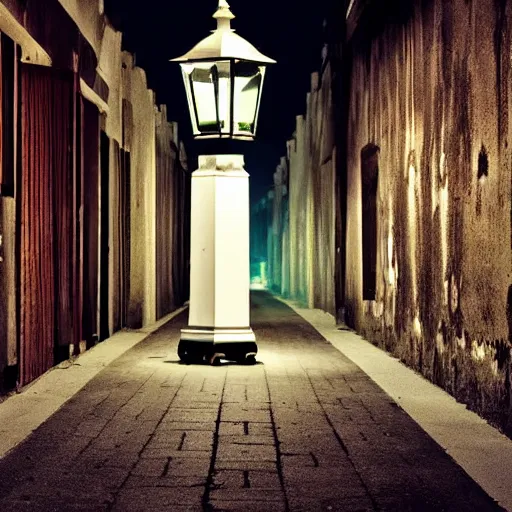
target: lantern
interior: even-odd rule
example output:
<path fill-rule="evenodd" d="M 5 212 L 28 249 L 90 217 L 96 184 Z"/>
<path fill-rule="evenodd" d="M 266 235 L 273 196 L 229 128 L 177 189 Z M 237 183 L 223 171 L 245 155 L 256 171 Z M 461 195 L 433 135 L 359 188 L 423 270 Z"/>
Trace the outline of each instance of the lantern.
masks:
<path fill-rule="evenodd" d="M 217 21 L 217 29 L 183 56 L 172 60 L 181 64 L 182 71 L 191 118 L 194 138 L 224 138 L 248 140 L 254 139 L 257 127 L 257 121 L 266 66 L 276 62 L 259 52 L 255 47 L 231 30 L 231 21 L 234 17 L 230 10 L 228 3 L 224 0 L 219 0 L 218 10 L 213 16 Z"/>

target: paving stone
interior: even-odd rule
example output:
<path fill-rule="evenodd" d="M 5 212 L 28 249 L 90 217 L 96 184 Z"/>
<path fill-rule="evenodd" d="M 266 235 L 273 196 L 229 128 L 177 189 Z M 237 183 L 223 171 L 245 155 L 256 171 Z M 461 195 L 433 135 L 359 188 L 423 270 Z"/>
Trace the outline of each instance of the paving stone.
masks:
<path fill-rule="evenodd" d="M 203 431 L 209 431 L 214 432 L 216 427 L 215 421 L 204 422 L 200 421 L 196 422 L 192 421 L 174 421 L 164 420 L 157 428 L 155 432 L 159 433 L 160 432 L 173 430 L 186 431 L 194 430 Z"/>
<path fill-rule="evenodd" d="M 228 403 L 235 402 L 233 403 L 246 402 L 248 399 L 248 392 L 246 384 L 231 384 L 225 391 L 223 398 L 224 403 Z"/>
<path fill-rule="evenodd" d="M 270 423 L 271 419 L 269 410 L 254 409 L 238 404 L 227 404 L 223 406 L 221 413 L 221 421 L 227 421 L 232 422 L 245 421 L 259 423 Z"/>
<path fill-rule="evenodd" d="M 250 487 L 254 489 L 264 490 L 271 489 L 281 489 L 281 483 L 277 471 L 249 471 L 248 474 L 249 479 Z"/>
<path fill-rule="evenodd" d="M 221 392 L 215 393 L 189 393 L 191 391 L 182 389 L 176 394 L 176 399 L 180 401 L 187 401 L 191 404 L 196 403 L 209 403 L 217 405 L 220 403 L 221 397 Z"/>
<path fill-rule="evenodd" d="M 276 451 L 274 446 L 264 445 L 257 445 L 235 444 L 221 443 L 218 448 L 216 458 L 217 461 L 226 460 L 245 461 L 245 460 L 268 461 L 276 461 Z"/>
<path fill-rule="evenodd" d="M 90 472 L 81 472 L 77 485 L 77 478 L 75 477 L 73 472 L 67 472 L 68 477 L 71 487 L 76 489 L 79 486 L 90 485 L 90 482 L 99 482 L 102 487 L 108 491 L 115 491 L 121 488 L 130 473 L 131 469 L 107 467 L 105 465 L 104 467 L 96 468 Z M 65 479 L 60 477 L 57 484 L 59 486 L 64 485 Z"/>
<path fill-rule="evenodd" d="M 249 435 L 274 437 L 274 433 L 272 424 L 260 423 L 253 423 L 249 422 L 248 429 Z"/>
<path fill-rule="evenodd" d="M 84 436 L 94 438 L 98 436 L 107 424 L 109 420 L 102 418 L 98 418 L 94 416 L 88 416 L 85 420 L 80 423 L 74 433 L 75 436 L 82 437 Z"/>
<path fill-rule="evenodd" d="M 334 436 L 328 437 L 327 436 L 318 443 L 311 442 L 311 438 L 298 439 L 292 442 L 286 441 L 280 441 L 280 447 L 281 453 L 286 454 L 308 454 L 313 453 L 318 458 L 345 458 L 347 455 Z"/>
<path fill-rule="evenodd" d="M 183 442 L 183 436 L 186 431 L 176 430 L 172 430 L 168 431 L 160 431 L 156 432 L 147 445 L 147 449 L 167 449 L 173 451 L 179 449 Z"/>
<path fill-rule="evenodd" d="M 221 460 L 217 459 L 215 462 L 215 471 L 228 470 L 246 470 L 250 471 L 259 470 L 276 470 L 276 461 L 247 460 Z"/>
<path fill-rule="evenodd" d="M 243 488 L 247 485 L 245 473 L 246 473 L 248 479 L 249 471 L 245 472 L 242 470 L 223 470 L 214 472 L 213 481 L 214 488 L 236 488 L 234 489 Z"/>
<path fill-rule="evenodd" d="M 174 459 L 175 458 L 205 459 L 211 459 L 211 451 L 187 450 L 178 450 L 163 448 L 146 448 L 141 454 L 142 459 L 150 458 L 154 458 L 161 459 L 170 457 Z"/>
<path fill-rule="evenodd" d="M 322 511 L 329 512 L 374 512 L 375 510 L 371 501 L 369 498 L 351 498 L 340 501 L 338 498 L 313 499 L 309 499 L 302 497 L 296 497 L 292 496 L 288 497 L 289 505 L 289 509 L 295 512 L 318 512 Z M 402 509 L 395 509 L 395 512 L 402 512 Z"/>
<path fill-rule="evenodd" d="M 240 436 L 245 434 L 245 429 L 244 422 L 240 421 L 234 422 L 221 421 L 219 427 L 219 433 L 218 431 L 219 436 L 227 436 L 240 435 Z M 247 423 L 247 429 L 249 428 L 248 421 Z"/>
<path fill-rule="evenodd" d="M 284 500 L 284 493 L 280 490 L 266 490 L 264 493 L 257 489 L 245 488 L 222 488 L 210 490 L 210 500 L 215 501 L 219 500 L 226 501 L 237 501 L 241 502 L 250 501 L 275 501 L 280 502 Z M 239 503 L 242 510 L 243 508 L 243 503 Z"/>
<path fill-rule="evenodd" d="M 252 384 L 248 387 L 247 392 L 247 397 L 248 401 L 263 402 L 269 400 L 269 392 L 266 383 L 262 384 Z"/>
<path fill-rule="evenodd" d="M 193 450 L 195 451 L 202 450 L 211 452 L 213 445 L 213 433 L 208 432 L 196 431 L 190 431 L 184 432 L 185 436 L 181 445 L 181 449 L 185 451 Z"/>
<path fill-rule="evenodd" d="M 222 409 L 223 412 L 233 411 L 237 411 L 244 410 L 242 411 L 258 410 L 269 411 L 271 404 L 268 400 L 262 401 L 247 400 L 242 402 L 231 403 L 227 400 L 223 400 L 223 404 Z"/>
<path fill-rule="evenodd" d="M 221 512 L 240 512 L 241 510 L 245 512 L 286 512 L 286 507 L 284 501 L 243 501 L 243 504 L 239 501 L 234 501 L 218 500 L 216 499 L 209 502 L 212 508 L 212 511 Z"/>
<path fill-rule="evenodd" d="M 118 512 L 143 512 L 169 509 L 175 511 L 182 507 L 183 510 L 201 510 L 201 500 L 204 493 L 204 489 L 200 487 L 191 488 L 175 487 L 160 487 L 148 488 L 140 487 L 136 488 L 123 489 L 118 495 L 112 510 Z"/>
<path fill-rule="evenodd" d="M 169 458 L 165 457 L 160 458 L 146 458 L 139 460 L 131 472 L 131 475 L 149 477 L 159 477 L 163 474 L 165 469 L 169 463 Z"/>
<path fill-rule="evenodd" d="M 154 487 L 205 487 L 207 481 L 207 477 L 193 476 L 179 476 L 166 474 L 166 476 L 145 476 L 133 475 L 128 478 L 125 484 L 125 488 Z"/>
<path fill-rule="evenodd" d="M 169 463 L 167 474 L 170 477 L 181 477 L 192 476 L 207 477 L 210 469 L 210 458 L 174 458 Z"/>
<path fill-rule="evenodd" d="M 193 409 L 212 410 L 218 411 L 220 404 L 220 396 L 218 400 L 219 401 L 201 402 L 188 399 L 186 400 L 182 398 L 174 400 L 171 405 L 172 410 L 179 409 L 184 409 L 189 410 Z"/>
<path fill-rule="evenodd" d="M 122 448 L 118 449 L 110 454 L 103 464 L 104 467 L 115 468 L 131 468 L 139 459 L 139 455 L 137 451 L 132 452 Z M 134 448 L 131 445 L 130 448 Z"/>
<path fill-rule="evenodd" d="M 275 442 L 274 437 L 269 435 L 253 435 L 249 434 L 247 435 L 233 435 L 235 436 L 227 435 L 222 437 L 221 444 L 248 445 L 269 445 L 274 446 Z"/>
<path fill-rule="evenodd" d="M 189 422 L 215 422 L 217 419 L 218 413 L 216 409 L 192 409 L 171 409 L 165 416 L 163 421 L 167 422 L 172 421 Z"/>
<path fill-rule="evenodd" d="M 103 512 L 110 509 L 110 504 L 96 504 L 90 501 L 83 503 L 73 503 L 69 501 L 65 501 L 54 498 L 48 498 L 34 501 L 14 500 L 0 500 L 0 509 L 3 512 L 54 512 L 67 511 L 72 512 L 76 511 L 97 512 Z"/>

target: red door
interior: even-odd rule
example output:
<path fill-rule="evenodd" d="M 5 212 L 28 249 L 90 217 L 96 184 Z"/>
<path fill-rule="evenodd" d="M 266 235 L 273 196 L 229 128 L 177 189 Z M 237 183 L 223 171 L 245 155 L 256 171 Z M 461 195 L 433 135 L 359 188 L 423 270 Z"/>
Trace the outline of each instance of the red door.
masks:
<path fill-rule="evenodd" d="M 21 65 L 22 79 L 21 97 L 22 103 L 22 161 L 20 193 L 20 381 L 22 385 L 31 381 L 53 366 L 58 349 L 77 342 L 74 338 L 73 320 L 77 303 L 73 284 L 75 271 L 73 246 L 76 233 L 74 226 L 74 188 L 72 156 L 73 152 L 73 74 L 32 65 Z"/>

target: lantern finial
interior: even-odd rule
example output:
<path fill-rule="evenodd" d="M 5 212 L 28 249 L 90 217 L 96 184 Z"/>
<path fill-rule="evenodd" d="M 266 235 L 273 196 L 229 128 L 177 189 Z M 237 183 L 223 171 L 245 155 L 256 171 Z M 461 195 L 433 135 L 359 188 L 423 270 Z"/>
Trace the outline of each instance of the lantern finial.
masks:
<path fill-rule="evenodd" d="M 230 9 L 230 7 L 226 0 L 219 0 L 219 4 L 217 10 L 213 16 L 217 21 L 217 30 L 231 30 L 231 26 L 230 24 L 231 20 L 235 18 Z"/>

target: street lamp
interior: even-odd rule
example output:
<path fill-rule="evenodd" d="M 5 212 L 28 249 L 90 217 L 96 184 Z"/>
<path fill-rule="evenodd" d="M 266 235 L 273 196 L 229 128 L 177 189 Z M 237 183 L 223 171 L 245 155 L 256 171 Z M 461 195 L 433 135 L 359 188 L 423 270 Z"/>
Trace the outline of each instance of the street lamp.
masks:
<path fill-rule="evenodd" d="M 188 328 L 182 330 L 177 353 L 183 362 L 197 362 L 207 360 L 213 364 L 222 358 L 254 364 L 257 351 L 256 339 L 250 325 L 249 285 L 250 281 L 249 248 L 249 175 L 244 169 L 243 155 L 209 155 L 199 157 L 199 169 L 192 173 L 191 214 L 190 291 Z M 252 45 L 231 29 L 231 21 L 234 17 L 226 0 L 219 0 L 218 8 L 213 16 L 217 21 L 217 29 L 183 56 L 172 60 L 181 64 L 193 131 L 194 139 L 219 138 L 253 140 L 255 136 L 262 89 L 266 65 L 276 62 L 262 54 Z"/>
<path fill-rule="evenodd" d="M 194 138 L 225 138 L 251 140 L 255 137 L 262 88 L 266 65 L 276 62 L 261 53 L 251 44 L 231 29 L 231 20 L 235 17 L 231 12 L 226 0 L 220 0 L 218 9 L 213 16 L 217 21 L 217 29 L 209 36 L 201 41 L 183 56 L 172 60 L 181 64 L 182 71 L 190 112 Z"/>

